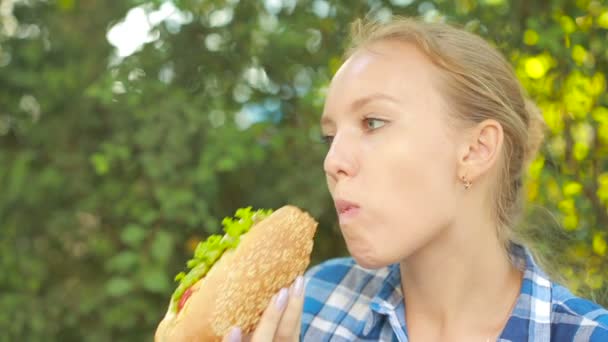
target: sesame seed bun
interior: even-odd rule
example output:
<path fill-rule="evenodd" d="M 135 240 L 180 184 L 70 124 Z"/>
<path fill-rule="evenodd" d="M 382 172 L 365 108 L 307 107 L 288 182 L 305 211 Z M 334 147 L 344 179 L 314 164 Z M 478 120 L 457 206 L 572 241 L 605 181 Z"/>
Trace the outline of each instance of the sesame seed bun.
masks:
<path fill-rule="evenodd" d="M 239 245 L 234 249 L 226 251 L 214 265 L 206 276 L 193 285 L 192 294 L 178 313 L 169 311 L 160 323 L 155 334 L 155 342 L 175 342 L 220 341 L 232 325 L 240 326 L 244 333 L 253 333 L 263 312 L 268 305 L 272 296 L 282 288 L 290 285 L 298 275 L 303 274 L 309 264 L 313 245 L 313 238 L 318 224 L 310 215 L 296 207 L 287 205 L 279 209 L 263 220 L 253 225 L 248 233 L 242 236 Z"/>

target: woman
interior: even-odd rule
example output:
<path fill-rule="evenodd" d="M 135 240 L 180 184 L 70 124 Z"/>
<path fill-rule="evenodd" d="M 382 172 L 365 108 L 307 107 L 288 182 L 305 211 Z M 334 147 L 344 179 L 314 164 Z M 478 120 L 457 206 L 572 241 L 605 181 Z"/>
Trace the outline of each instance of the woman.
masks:
<path fill-rule="evenodd" d="M 363 341 L 608 341 L 608 312 L 596 304 L 573 295 L 565 288 L 552 282 L 535 263 L 528 250 L 518 242 L 511 229 L 520 213 L 521 183 L 526 165 L 533 159 L 542 140 L 543 119 L 526 97 L 509 64 L 502 55 L 479 37 L 448 25 L 426 23 L 411 19 L 397 19 L 388 24 L 357 24 L 352 46 L 329 88 L 321 122 L 322 129 L 330 145 L 324 164 L 329 190 L 335 202 L 341 229 L 352 258 L 333 259 L 313 268 L 306 273 L 307 284 L 303 298 L 293 289 L 281 292 L 267 309 L 252 340 Z M 239 338 L 238 329 L 225 339 Z"/>

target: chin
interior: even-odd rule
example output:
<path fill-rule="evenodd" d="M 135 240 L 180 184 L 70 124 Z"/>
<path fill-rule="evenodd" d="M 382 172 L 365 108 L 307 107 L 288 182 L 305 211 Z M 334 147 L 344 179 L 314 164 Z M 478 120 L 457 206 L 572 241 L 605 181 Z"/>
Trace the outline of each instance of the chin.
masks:
<path fill-rule="evenodd" d="M 360 266 L 367 269 L 377 269 L 385 267 L 391 264 L 391 262 L 382 258 L 375 254 L 368 251 L 364 252 L 348 249 L 355 262 Z"/>
<path fill-rule="evenodd" d="M 355 262 L 361 267 L 367 269 L 379 269 L 387 266 L 390 264 L 383 264 L 379 263 L 369 262 L 355 258 L 354 257 Z"/>

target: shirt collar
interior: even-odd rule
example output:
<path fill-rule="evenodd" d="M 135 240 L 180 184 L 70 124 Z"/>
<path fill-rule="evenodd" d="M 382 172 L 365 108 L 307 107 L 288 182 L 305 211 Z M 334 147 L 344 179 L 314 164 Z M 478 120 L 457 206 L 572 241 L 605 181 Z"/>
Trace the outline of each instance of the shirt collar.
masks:
<path fill-rule="evenodd" d="M 551 291 L 551 283 L 548 276 L 537 264 L 531 252 L 528 248 L 512 242 L 510 249 L 510 254 L 513 264 L 524 272 L 521 290 L 509 321 L 515 317 L 519 319 L 524 318 L 528 320 L 528 337 L 534 340 L 550 340 L 550 329 L 546 328 L 550 325 L 551 307 L 552 296 Z M 380 289 L 372 298 L 369 305 L 370 311 L 366 318 L 363 334 L 367 336 L 381 317 L 396 311 L 403 331 L 407 331 L 405 324 L 404 309 L 404 299 L 401 286 L 401 279 L 399 263 L 388 265 L 388 272 Z"/>
<path fill-rule="evenodd" d="M 369 305 L 370 311 L 365 320 L 365 325 L 362 334 L 367 335 L 377 323 L 381 316 L 386 315 L 390 312 L 396 311 L 397 308 L 404 303 L 403 299 L 404 299 L 401 287 L 401 278 L 400 274 L 399 263 L 388 265 L 388 272 L 384 281 L 380 289 L 371 300 Z M 403 321 L 403 327 L 405 330 L 405 321 L 401 317 L 399 321 Z"/>
<path fill-rule="evenodd" d="M 511 261 L 524 272 L 522 284 L 517 301 L 507 325 L 516 326 L 516 321 L 527 320 L 527 332 L 520 332 L 526 335 L 529 341 L 549 341 L 551 338 L 550 334 L 552 302 L 552 283 L 549 278 L 536 262 L 531 252 L 528 248 L 518 244 L 512 243 L 510 249 Z M 505 330 L 502 335 L 506 335 Z"/>

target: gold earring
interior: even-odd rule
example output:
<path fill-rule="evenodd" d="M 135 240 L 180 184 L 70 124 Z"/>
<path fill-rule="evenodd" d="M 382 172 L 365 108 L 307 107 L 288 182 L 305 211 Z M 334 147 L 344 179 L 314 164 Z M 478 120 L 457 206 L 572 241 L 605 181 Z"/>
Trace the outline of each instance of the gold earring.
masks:
<path fill-rule="evenodd" d="M 466 176 L 462 176 L 462 182 L 463 180 L 465 190 L 470 188 L 472 184 L 472 182 L 467 179 Z"/>

